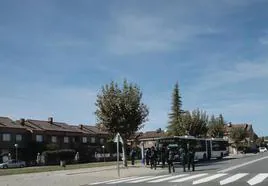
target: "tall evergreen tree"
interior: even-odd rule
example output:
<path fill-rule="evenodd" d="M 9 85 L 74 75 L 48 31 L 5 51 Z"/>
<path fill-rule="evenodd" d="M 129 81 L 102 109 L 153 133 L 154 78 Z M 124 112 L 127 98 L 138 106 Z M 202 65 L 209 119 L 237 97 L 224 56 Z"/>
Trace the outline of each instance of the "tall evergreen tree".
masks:
<path fill-rule="evenodd" d="M 182 103 L 180 94 L 179 85 L 177 81 L 173 90 L 172 97 L 172 102 L 171 111 L 169 114 L 169 120 L 167 130 L 168 128 L 168 134 L 171 135 L 184 135 L 181 133 L 185 132 L 183 130 L 181 119 L 181 115 L 183 111 L 182 112 L 181 106 L 182 108 Z"/>

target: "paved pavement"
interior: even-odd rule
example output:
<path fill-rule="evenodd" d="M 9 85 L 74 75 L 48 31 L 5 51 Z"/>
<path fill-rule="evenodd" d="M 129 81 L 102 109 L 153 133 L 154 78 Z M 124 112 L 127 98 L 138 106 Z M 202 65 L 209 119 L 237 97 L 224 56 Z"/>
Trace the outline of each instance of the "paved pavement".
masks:
<path fill-rule="evenodd" d="M 129 186 L 134 184 L 137 185 L 169 185 L 190 186 L 194 185 L 207 186 L 229 185 L 236 186 L 253 185 L 264 186 L 268 186 L 268 153 L 253 155 L 242 155 L 235 157 L 230 157 L 223 160 L 216 160 L 209 162 L 198 163 L 195 172 L 189 172 L 183 173 L 180 166 L 176 168 L 176 172 L 169 175 L 167 169 L 156 168 L 158 170 L 152 170 L 149 168 L 139 166 L 131 167 L 121 170 L 121 179 L 118 178 L 115 166 L 106 167 L 74 170 L 58 171 L 53 172 L 5 176 L 0 176 L 0 186 L 37 186 L 58 186 L 62 185 L 67 186 L 112 185 Z"/>

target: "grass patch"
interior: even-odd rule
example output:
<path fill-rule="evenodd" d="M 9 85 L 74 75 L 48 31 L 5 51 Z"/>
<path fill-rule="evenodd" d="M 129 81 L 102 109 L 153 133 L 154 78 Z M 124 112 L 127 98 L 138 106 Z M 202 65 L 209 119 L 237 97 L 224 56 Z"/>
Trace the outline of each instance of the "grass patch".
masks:
<path fill-rule="evenodd" d="M 0 169 L 0 176 L 7 175 L 20 174 L 31 173 L 46 172 L 64 170 L 68 170 L 85 168 L 89 168 L 100 167 L 116 165 L 118 163 L 116 162 L 98 162 L 96 163 L 75 164 L 67 165 L 66 166 L 65 168 L 58 165 L 53 166 L 49 166 L 31 167 L 20 168 L 8 169 Z M 122 163 L 121 161 L 120 163 Z"/>

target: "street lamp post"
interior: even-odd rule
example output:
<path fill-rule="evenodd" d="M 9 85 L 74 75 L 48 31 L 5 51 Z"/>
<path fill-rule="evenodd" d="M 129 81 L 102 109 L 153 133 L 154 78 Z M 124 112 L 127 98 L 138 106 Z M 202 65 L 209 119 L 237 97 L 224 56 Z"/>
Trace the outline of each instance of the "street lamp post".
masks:
<path fill-rule="evenodd" d="M 16 163 L 18 160 L 18 144 L 13 145 L 15 146 L 16 152 Z"/>
<path fill-rule="evenodd" d="M 105 161 L 105 146 L 104 145 L 102 147 L 103 151 L 104 163 Z"/>

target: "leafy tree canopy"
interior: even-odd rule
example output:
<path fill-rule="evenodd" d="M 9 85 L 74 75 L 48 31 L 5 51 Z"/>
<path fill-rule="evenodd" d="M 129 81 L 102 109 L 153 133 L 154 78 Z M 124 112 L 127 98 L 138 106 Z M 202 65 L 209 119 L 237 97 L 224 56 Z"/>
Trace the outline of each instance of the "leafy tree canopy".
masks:
<path fill-rule="evenodd" d="M 212 115 L 209 121 L 208 130 L 208 134 L 212 137 L 221 137 L 221 139 L 224 135 L 224 128 L 225 122 L 222 114 L 220 114 L 219 117 L 215 118 L 215 117 L 216 116 Z"/>
<path fill-rule="evenodd" d="M 124 140 L 127 139 L 138 130 L 142 128 L 147 119 L 149 112 L 148 108 L 142 101 L 142 93 L 140 89 L 136 84 L 130 83 L 129 84 L 125 79 L 122 87 L 119 87 L 118 84 L 113 81 L 106 85 L 102 87 L 101 92 L 97 95 L 97 99 L 95 104 L 97 108 L 95 112 L 97 119 L 97 125 L 101 125 L 113 135 L 115 135 L 118 131 Z"/>

